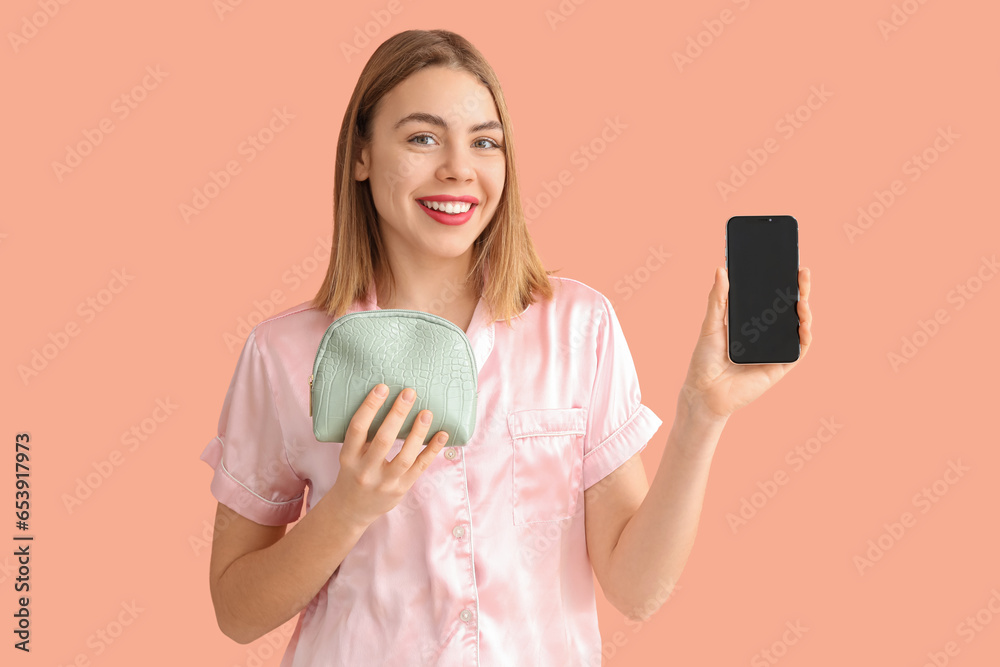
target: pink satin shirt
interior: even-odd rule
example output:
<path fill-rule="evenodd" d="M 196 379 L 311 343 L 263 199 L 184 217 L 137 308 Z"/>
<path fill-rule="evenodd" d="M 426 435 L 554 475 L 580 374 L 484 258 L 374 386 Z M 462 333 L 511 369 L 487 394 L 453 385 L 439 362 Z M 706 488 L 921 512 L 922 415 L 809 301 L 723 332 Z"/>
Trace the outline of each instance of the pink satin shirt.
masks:
<path fill-rule="evenodd" d="M 534 302 L 514 319 L 509 330 L 502 320 L 487 322 L 485 301 L 480 299 L 468 330 L 478 369 L 477 423 L 473 439 L 465 446 L 445 447 L 397 505 L 370 525 L 335 573 L 300 614 L 281 667 L 460 666 L 600 667 L 602 645 L 597 618 L 594 579 L 586 544 L 584 491 L 642 450 L 663 422 L 642 402 L 634 363 L 612 304 L 601 293 L 576 280 L 553 276 L 554 300 Z M 309 379 L 319 342 L 333 318 L 303 302 L 260 323 L 249 334 L 224 401 L 216 436 L 200 455 L 214 470 L 210 491 L 217 500 L 252 521 L 267 525 L 288 524 L 310 510 L 338 479 L 340 444 L 316 441 L 309 412 Z M 349 312 L 378 309 L 373 283 L 365 300 L 357 300 Z M 404 444 L 399 437 L 386 455 L 390 461 Z"/>

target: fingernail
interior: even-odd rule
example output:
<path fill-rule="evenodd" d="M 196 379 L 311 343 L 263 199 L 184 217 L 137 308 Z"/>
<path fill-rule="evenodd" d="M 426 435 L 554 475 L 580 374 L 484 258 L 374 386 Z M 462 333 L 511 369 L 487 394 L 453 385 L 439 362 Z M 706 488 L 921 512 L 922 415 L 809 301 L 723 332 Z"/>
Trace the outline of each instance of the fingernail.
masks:
<path fill-rule="evenodd" d="M 430 413 L 428 412 L 423 412 L 421 418 L 421 423 L 425 424 L 429 424 L 431 421 L 432 417 Z"/>
<path fill-rule="evenodd" d="M 412 388 L 408 388 L 403 391 L 402 396 L 403 400 L 407 402 L 414 400 L 415 392 Z"/>
<path fill-rule="evenodd" d="M 388 392 L 388 387 L 383 384 L 378 384 L 375 389 L 375 394 L 380 397 L 385 397 Z"/>

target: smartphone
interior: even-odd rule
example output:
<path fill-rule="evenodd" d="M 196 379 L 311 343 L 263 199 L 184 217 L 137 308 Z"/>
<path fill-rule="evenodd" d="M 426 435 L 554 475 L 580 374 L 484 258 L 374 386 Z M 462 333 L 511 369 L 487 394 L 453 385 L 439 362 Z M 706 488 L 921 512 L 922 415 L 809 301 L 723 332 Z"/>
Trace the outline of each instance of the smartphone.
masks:
<path fill-rule="evenodd" d="M 800 355 L 797 307 L 799 298 L 798 283 L 799 258 L 797 219 L 787 215 L 768 216 L 737 216 L 730 218 L 726 226 L 726 265 L 729 281 L 727 320 L 728 352 L 730 361 L 739 364 L 793 363 Z"/>

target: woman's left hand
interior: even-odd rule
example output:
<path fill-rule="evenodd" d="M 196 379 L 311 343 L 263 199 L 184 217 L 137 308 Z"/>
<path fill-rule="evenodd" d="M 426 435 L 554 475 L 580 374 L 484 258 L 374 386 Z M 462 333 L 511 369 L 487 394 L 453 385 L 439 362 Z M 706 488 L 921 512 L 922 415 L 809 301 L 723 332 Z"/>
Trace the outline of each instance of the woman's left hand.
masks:
<path fill-rule="evenodd" d="M 725 318 L 729 287 L 727 271 L 721 267 L 717 267 L 715 281 L 710 294 L 707 312 L 696 347 L 693 353 L 681 394 L 689 406 L 709 419 L 724 421 L 736 410 L 749 404 L 782 378 L 805 358 L 812 340 L 811 328 L 812 318 L 808 301 L 811 282 L 810 271 L 801 267 L 798 274 L 799 300 L 796 307 L 799 320 L 800 357 L 797 361 L 790 363 L 753 365 L 733 363 L 729 360 Z"/>

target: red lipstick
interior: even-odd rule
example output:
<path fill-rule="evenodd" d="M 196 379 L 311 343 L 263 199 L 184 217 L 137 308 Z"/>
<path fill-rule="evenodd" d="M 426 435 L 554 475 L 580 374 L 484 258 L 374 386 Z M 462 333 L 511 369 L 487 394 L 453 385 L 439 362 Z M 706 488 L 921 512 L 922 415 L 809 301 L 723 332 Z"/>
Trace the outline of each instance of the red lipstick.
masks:
<path fill-rule="evenodd" d="M 433 195 L 431 196 L 421 197 L 417 199 L 418 206 L 431 218 L 440 223 L 453 226 L 463 224 L 471 218 L 479 202 L 477 198 L 470 196 Z M 463 213 L 452 214 L 447 212 L 434 210 L 423 204 L 422 201 L 437 202 L 465 202 L 471 204 L 469 210 Z"/>

